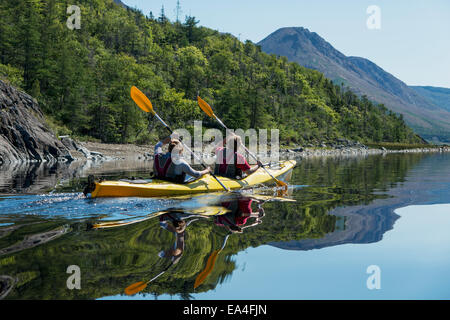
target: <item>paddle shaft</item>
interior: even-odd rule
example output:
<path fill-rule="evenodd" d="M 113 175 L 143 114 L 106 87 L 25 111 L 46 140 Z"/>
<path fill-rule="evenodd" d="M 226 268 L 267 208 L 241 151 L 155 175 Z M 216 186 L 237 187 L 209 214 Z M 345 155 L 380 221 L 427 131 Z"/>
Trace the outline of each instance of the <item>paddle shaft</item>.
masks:
<path fill-rule="evenodd" d="M 159 274 L 147 282 L 145 283 L 147 284 L 155 280 L 163 274 L 169 269 L 167 267 L 166 270 L 163 271 Z M 170 264 L 169 268 L 171 266 Z"/>
<path fill-rule="evenodd" d="M 196 155 L 193 151 L 180 140 L 180 141 L 184 148 L 189 152 L 200 162 L 204 169 L 205 168 L 206 170 L 207 167 L 201 159 L 201 158 Z M 155 111 L 153 114 L 165 127 L 172 135 L 173 131 L 156 113 Z M 222 182 L 212 173 L 210 173 L 215 179 L 224 189 L 224 190 L 228 192 L 230 190 L 225 186 L 224 186 Z"/>

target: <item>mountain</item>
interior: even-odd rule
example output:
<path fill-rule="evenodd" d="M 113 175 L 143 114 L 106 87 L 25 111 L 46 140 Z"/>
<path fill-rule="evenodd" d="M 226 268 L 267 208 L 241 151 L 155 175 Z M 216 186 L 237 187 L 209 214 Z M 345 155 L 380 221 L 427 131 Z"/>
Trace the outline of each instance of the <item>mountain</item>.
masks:
<path fill-rule="evenodd" d="M 450 111 L 450 90 L 449 88 L 445 88 L 428 86 L 409 86 L 419 94 L 423 96 L 438 106 L 449 111 Z"/>
<path fill-rule="evenodd" d="M 336 228 L 334 232 L 329 233 L 320 238 L 315 238 L 285 241 L 286 242 L 272 242 L 268 244 L 281 249 L 290 250 L 311 250 L 352 243 L 353 244 L 364 244 L 373 243 L 381 241 L 386 232 L 393 229 L 394 224 L 399 216 L 393 212 L 392 208 L 388 206 L 384 207 L 373 204 L 359 206 L 341 207 L 333 210 L 333 214 L 339 217 L 337 221 L 341 221 L 343 226 L 340 228 Z"/>
<path fill-rule="evenodd" d="M 383 104 L 390 109 L 403 115 L 406 122 L 419 134 L 426 139 L 430 140 L 434 137 L 438 137 L 442 141 L 450 141 L 450 110 L 445 108 L 438 104 L 433 103 L 430 97 L 415 89 L 410 87 L 369 60 L 358 57 L 345 56 L 317 34 L 301 27 L 280 28 L 258 43 L 264 52 L 286 57 L 291 61 L 299 63 L 305 67 L 317 70 L 334 82 L 349 87 L 359 95 L 366 95 L 368 99 Z"/>

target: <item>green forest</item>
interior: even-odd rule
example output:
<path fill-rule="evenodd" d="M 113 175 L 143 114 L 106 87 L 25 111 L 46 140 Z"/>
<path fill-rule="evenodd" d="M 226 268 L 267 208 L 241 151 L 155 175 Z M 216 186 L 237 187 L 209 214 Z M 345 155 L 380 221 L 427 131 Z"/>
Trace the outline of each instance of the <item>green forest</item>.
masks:
<path fill-rule="evenodd" d="M 383 142 L 418 143 L 423 142 L 405 123 L 402 117 L 390 111 L 384 105 L 377 105 L 341 86 L 334 84 L 320 73 L 290 62 L 285 58 L 263 53 L 260 47 L 249 41 L 242 42 L 232 35 L 202 27 L 194 16 L 186 16 L 184 21 L 170 21 L 164 11 L 154 14 L 120 6 L 109 0 L 80 0 L 76 3 L 81 9 L 81 28 L 72 30 L 67 27 L 69 2 L 60 0 L 1 0 L 0 5 L 0 78 L 25 91 L 37 99 L 46 117 L 48 125 L 59 135 L 68 134 L 79 139 L 91 139 L 108 143 L 128 143 L 145 144 L 152 143 L 165 133 L 156 121 L 140 110 L 130 98 L 130 89 L 134 84 L 149 97 L 156 111 L 173 128 L 191 128 L 194 120 L 204 120 L 204 128 L 217 126 L 197 107 L 196 98 L 198 94 L 211 104 L 219 117 L 231 128 L 279 128 L 282 144 L 317 144 L 343 138 L 369 143 Z"/>

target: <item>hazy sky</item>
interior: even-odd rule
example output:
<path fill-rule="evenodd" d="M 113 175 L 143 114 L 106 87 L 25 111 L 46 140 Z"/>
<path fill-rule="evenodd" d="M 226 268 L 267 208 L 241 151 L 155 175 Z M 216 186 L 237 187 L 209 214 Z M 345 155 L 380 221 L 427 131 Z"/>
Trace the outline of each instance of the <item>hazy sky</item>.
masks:
<path fill-rule="evenodd" d="M 237 36 L 242 40 L 250 40 L 256 43 L 281 27 L 303 26 L 317 33 L 338 50 L 348 56 L 360 56 L 370 60 L 409 85 L 430 85 L 450 88 L 450 0 L 444 0 L 328 0 L 269 0 L 229 0 L 225 1 L 203 0 L 180 0 L 183 20 L 185 15 L 196 16 L 201 25 Z M 147 16 L 151 10 L 155 16 L 159 16 L 163 4 L 169 20 L 175 20 L 175 9 L 177 0 L 122 0 L 127 6 L 140 8 Z M 366 22 L 369 17 L 365 10 L 373 4 L 381 9 L 381 29 L 375 30 L 368 29 Z"/>

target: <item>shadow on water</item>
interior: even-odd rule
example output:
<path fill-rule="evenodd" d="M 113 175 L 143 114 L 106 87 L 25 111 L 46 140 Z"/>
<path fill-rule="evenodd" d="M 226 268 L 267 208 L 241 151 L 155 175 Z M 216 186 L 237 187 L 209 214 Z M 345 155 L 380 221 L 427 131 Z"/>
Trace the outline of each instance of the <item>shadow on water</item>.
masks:
<path fill-rule="evenodd" d="M 295 188 L 287 198 L 274 197 L 269 188 L 263 188 L 261 192 L 209 195 L 178 199 L 83 199 L 80 195 L 81 187 L 72 181 L 90 173 L 90 169 L 65 170 L 57 168 L 47 174 L 44 169 L 33 169 L 39 181 L 51 181 L 48 186 L 60 179 L 67 179 L 56 190 L 73 192 L 72 196 L 52 195 L 4 196 L 0 203 L 0 296 L 7 299 L 91 299 L 125 294 L 124 289 L 140 281 L 147 285 L 139 291 L 139 297 L 154 298 L 167 293 L 187 300 L 197 293 L 213 290 L 232 277 L 237 267 L 233 257 L 241 251 L 266 244 L 289 250 L 310 250 L 347 243 L 367 243 L 380 241 L 386 231 L 392 229 L 398 217 L 392 210 L 407 203 L 432 201 L 431 196 L 420 191 L 420 183 L 428 176 L 430 185 L 434 183 L 433 177 L 449 163 L 448 156 L 415 154 L 404 155 L 373 156 L 365 158 L 327 158 L 301 161 L 294 171 L 292 185 L 307 185 L 302 188 Z M 68 290 L 66 281 L 70 275 L 65 272 L 70 265 L 79 265 L 81 272 L 81 290 Z M 148 172 L 141 167 L 123 171 L 113 168 L 104 175 L 121 177 L 144 174 Z M 37 187 L 12 180 L 8 187 L 20 185 L 20 190 L 42 190 L 45 184 L 39 182 Z"/>

